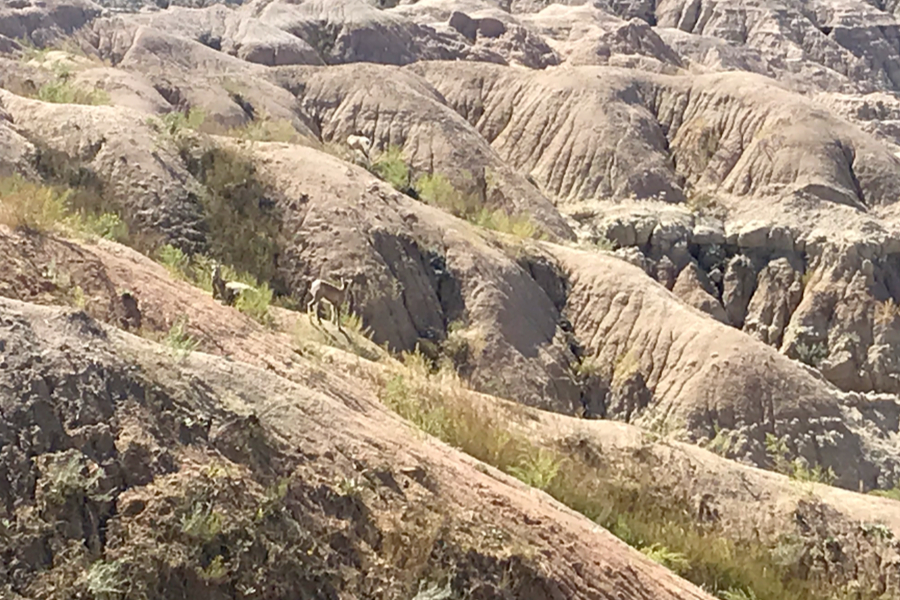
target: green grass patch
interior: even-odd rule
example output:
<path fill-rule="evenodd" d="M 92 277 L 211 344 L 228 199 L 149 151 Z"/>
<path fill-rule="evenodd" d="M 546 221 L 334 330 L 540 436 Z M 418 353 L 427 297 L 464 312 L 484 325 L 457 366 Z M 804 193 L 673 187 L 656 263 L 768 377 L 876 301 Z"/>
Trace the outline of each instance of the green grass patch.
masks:
<path fill-rule="evenodd" d="M 35 98 L 48 103 L 94 105 L 108 105 L 110 101 L 109 94 L 104 90 L 97 88 L 89 88 L 72 82 L 67 78 L 63 78 L 45 84 L 38 88 Z"/>
<path fill-rule="evenodd" d="M 407 193 L 414 192 L 411 179 L 411 170 L 403 158 L 401 148 L 392 145 L 379 155 L 377 159 L 371 164 L 370 170 L 377 176 L 394 187 L 394 188 L 403 193 Z"/>
<path fill-rule="evenodd" d="M 178 363 L 183 360 L 198 348 L 199 342 L 190 335 L 186 329 L 187 318 L 180 318 L 171 326 L 163 342 L 170 350 Z"/>
<path fill-rule="evenodd" d="M 458 377 L 450 368 L 431 370 L 425 357 L 405 355 L 406 370 L 382 381 L 381 399 L 389 407 L 427 433 L 439 438 L 478 459 L 545 491 L 558 500 L 595 521 L 632 546 L 715 595 L 735 598 L 744 597 L 765 600 L 817 600 L 839 596 L 839 590 L 819 581 L 804 579 L 804 570 L 796 559 L 784 560 L 776 544 L 768 545 L 750 536 L 735 539 L 709 525 L 699 525 L 695 520 L 690 500 L 661 485 L 649 467 L 633 463 L 597 466 L 568 451 L 537 446 L 510 426 L 508 415 L 503 416 L 470 399 Z"/>

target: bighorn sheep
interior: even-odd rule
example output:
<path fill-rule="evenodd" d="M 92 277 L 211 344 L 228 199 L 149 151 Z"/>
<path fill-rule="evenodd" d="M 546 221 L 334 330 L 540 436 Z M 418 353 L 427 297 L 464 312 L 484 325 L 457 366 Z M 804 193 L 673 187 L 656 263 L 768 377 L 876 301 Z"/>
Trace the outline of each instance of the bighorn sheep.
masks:
<path fill-rule="evenodd" d="M 347 143 L 350 149 L 360 151 L 364 156 L 367 162 L 370 161 L 369 151 L 372 145 L 372 141 L 367 137 L 359 135 L 350 135 L 347 139 Z"/>
<path fill-rule="evenodd" d="M 340 308 L 347 296 L 350 282 L 345 280 L 343 276 L 339 277 L 341 283 L 340 287 L 322 279 L 317 279 L 312 282 L 309 291 L 312 297 L 311 301 L 307 305 L 307 313 L 315 308 L 315 315 L 320 324 L 319 305 L 323 300 L 328 302 L 332 308 L 332 320 L 341 331 L 340 314 Z"/>
<path fill-rule="evenodd" d="M 234 281 L 225 281 L 221 272 L 221 265 L 217 262 L 213 264 L 212 283 L 213 298 L 221 300 L 226 305 L 231 306 L 235 303 L 239 295 L 244 291 L 255 289 L 253 287 L 243 283 Z"/>

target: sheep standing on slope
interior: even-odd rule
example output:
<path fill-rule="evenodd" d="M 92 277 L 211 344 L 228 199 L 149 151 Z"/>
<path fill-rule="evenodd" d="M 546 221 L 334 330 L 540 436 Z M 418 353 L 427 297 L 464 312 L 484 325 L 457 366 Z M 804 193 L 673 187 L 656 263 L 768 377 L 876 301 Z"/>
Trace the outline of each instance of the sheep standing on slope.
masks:
<path fill-rule="evenodd" d="M 340 287 L 322 279 L 317 279 L 312 282 L 309 291 L 312 297 L 311 301 L 307 305 L 307 314 L 315 308 L 315 315 L 318 322 L 321 323 L 319 315 L 319 305 L 323 300 L 330 304 L 332 308 L 332 320 L 337 326 L 338 330 L 341 330 L 340 315 L 340 308 L 346 300 L 350 282 L 345 281 L 344 277 L 340 276 Z"/>
<path fill-rule="evenodd" d="M 359 135 L 350 135 L 347 139 L 347 144 L 351 150 L 356 150 L 362 153 L 366 160 L 367 164 L 370 162 L 370 157 L 369 152 L 372 146 L 372 141 L 367 137 Z"/>

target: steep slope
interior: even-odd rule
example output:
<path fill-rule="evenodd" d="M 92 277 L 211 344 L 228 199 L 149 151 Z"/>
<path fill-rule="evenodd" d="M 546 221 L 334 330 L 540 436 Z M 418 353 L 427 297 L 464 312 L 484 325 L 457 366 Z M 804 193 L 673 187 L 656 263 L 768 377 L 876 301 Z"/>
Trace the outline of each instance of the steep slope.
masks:
<path fill-rule="evenodd" d="M 42 308 L 3 299 L 0 303 L 4 332 L 3 410 L 4 546 L 6 593 L 43 596 L 60 584 L 96 594 L 96 584 L 83 572 L 104 573 L 106 586 L 127 584 L 133 592 L 164 590 L 161 597 L 213 597 L 226 593 L 308 594 L 335 599 L 347 592 L 386 598 L 416 587 L 417 577 L 437 579 L 448 573 L 453 591 L 478 588 L 485 597 L 582 598 L 704 598 L 708 597 L 545 497 L 537 497 L 499 473 L 478 471 L 472 461 L 442 445 L 420 443 L 378 404 L 356 393 L 353 408 L 335 394 L 323 394 L 250 366 L 198 354 L 176 363 L 143 340 L 98 325 L 82 313 Z M 536 564 L 503 558 L 505 543 L 535 548 L 554 575 L 541 575 Z M 373 474 L 374 494 L 362 496 L 340 492 L 340 478 L 360 477 L 359 469 Z M 377 553 L 405 555 L 418 572 L 411 582 L 401 563 L 382 560 Z M 479 548 L 489 527 L 506 542 L 492 550 Z M 478 516 L 467 522 L 467 507 L 479 506 Z M 25 428 L 33 433 L 27 440 L 10 433 Z M 416 556 L 414 543 L 434 559 Z M 274 486 L 284 491 L 267 498 Z"/>

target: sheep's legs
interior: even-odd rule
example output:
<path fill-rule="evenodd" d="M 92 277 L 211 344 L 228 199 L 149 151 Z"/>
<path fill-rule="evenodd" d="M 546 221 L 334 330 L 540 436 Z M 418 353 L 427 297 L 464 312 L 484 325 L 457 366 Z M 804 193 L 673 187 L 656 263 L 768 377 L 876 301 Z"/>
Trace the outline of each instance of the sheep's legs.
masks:
<path fill-rule="evenodd" d="M 319 315 L 317 301 L 314 299 L 308 303 L 307 308 L 307 313 L 310 314 L 310 313 L 313 309 L 313 305 L 317 305 L 315 307 L 315 315 L 318 322 L 321 323 L 321 319 Z"/>

